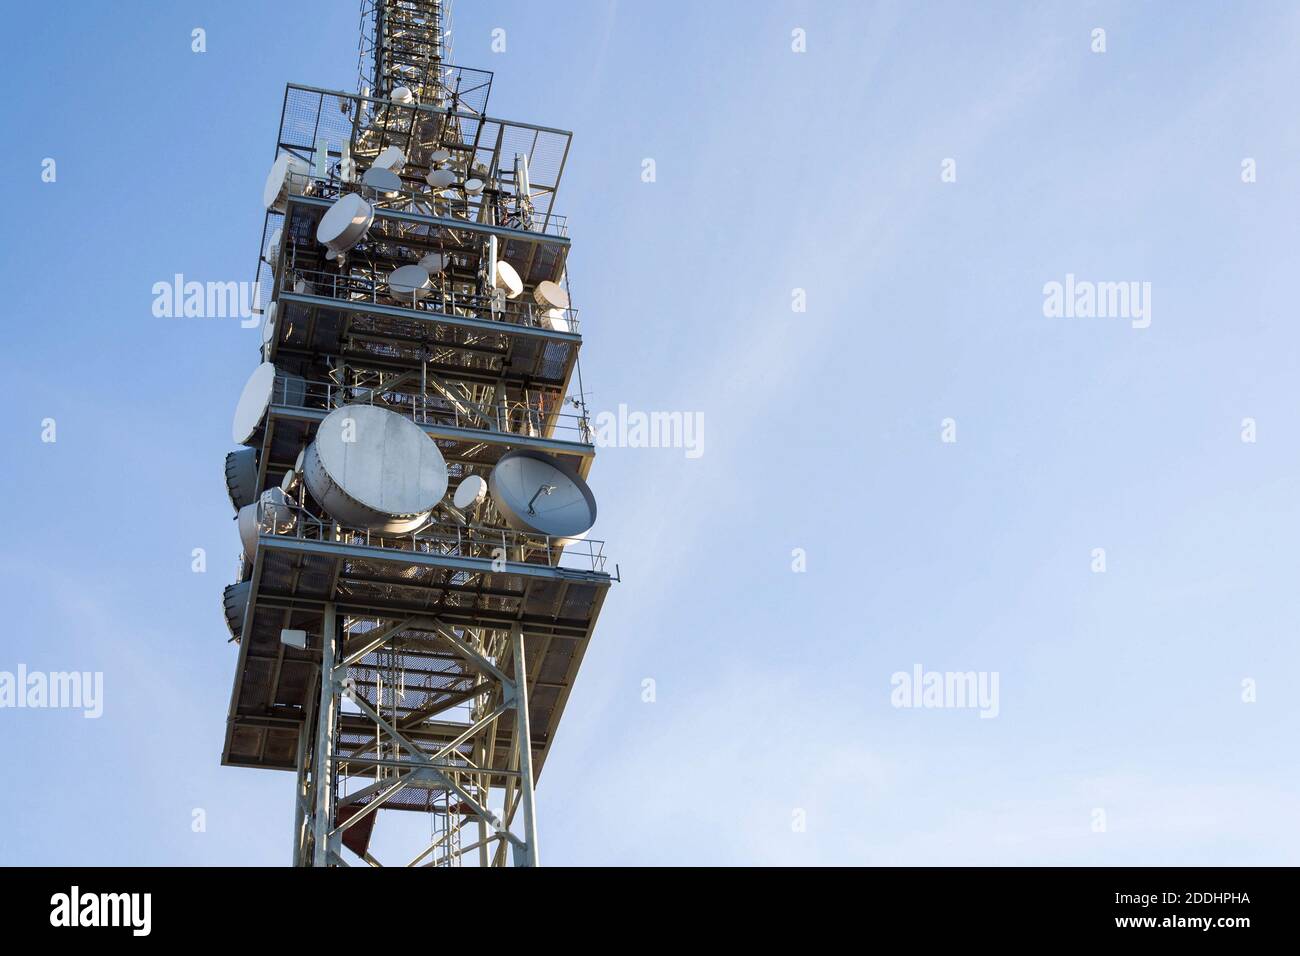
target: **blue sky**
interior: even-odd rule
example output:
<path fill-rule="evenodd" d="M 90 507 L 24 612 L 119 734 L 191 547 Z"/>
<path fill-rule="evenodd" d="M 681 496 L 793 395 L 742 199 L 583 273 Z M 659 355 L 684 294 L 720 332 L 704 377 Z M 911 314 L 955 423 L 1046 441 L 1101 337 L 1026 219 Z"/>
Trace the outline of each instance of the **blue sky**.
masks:
<path fill-rule="evenodd" d="M 1285 3 L 851 3 L 478 3 L 460 0 L 454 12 L 455 61 L 496 71 L 490 113 L 574 130 L 574 150 L 556 206 L 573 228 L 572 290 L 583 317 L 583 376 L 594 407 L 702 412 L 705 454 L 691 460 L 679 449 L 603 449 L 590 476 L 602 513 L 595 532 L 621 568 L 538 790 L 544 863 L 1251 864 L 1300 862 L 1295 551 L 1300 450 L 1294 285 L 1300 191 L 1298 10 Z M 224 3 L 76 5 L 30 4 L 13 9 L 2 170 L 9 232 L 0 266 L 7 292 L 4 500 L 10 503 L 0 577 L 7 614 L 0 669 L 103 671 L 105 714 L 0 709 L 8 784 L 0 790 L 0 863 L 286 864 L 290 852 L 292 776 L 218 766 L 234 658 L 219 606 L 239 550 L 221 475 L 235 397 L 256 360 L 258 333 L 228 319 L 155 319 L 150 288 L 178 272 L 206 282 L 250 279 L 263 217 L 260 199 L 286 81 L 353 90 L 358 12 L 352 0 L 310 6 Z M 1000 714 L 891 707 L 891 674 L 923 668 L 999 674 Z M 1043 285 L 1066 278 L 1151 282 L 1152 323 L 1043 316 Z M 190 52 L 192 28 L 207 29 L 207 53 Z M 208 549 L 208 572 L 191 573 L 194 547 Z M 44 418 L 57 420 L 57 443 L 40 442 Z M 57 160 L 57 182 L 41 182 L 43 158 Z M 506 53 L 489 49 L 495 27 L 506 29 Z M 191 831 L 192 809 L 206 810 L 207 831 Z M 791 51 L 793 29 L 806 30 L 807 52 Z M 1091 52 L 1093 29 L 1106 30 L 1106 52 Z"/>

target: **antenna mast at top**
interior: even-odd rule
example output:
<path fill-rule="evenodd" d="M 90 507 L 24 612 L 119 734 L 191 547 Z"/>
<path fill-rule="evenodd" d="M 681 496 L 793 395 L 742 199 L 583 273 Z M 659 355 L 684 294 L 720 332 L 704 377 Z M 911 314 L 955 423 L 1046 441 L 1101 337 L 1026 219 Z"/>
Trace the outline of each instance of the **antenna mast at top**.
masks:
<path fill-rule="evenodd" d="M 397 87 L 407 87 L 424 99 L 433 99 L 439 87 L 443 86 L 442 66 L 450 52 L 450 0 L 362 0 L 362 30 L 360 75 L 363 94 L 370 86 L 370 95 L 387 99 Z"/>

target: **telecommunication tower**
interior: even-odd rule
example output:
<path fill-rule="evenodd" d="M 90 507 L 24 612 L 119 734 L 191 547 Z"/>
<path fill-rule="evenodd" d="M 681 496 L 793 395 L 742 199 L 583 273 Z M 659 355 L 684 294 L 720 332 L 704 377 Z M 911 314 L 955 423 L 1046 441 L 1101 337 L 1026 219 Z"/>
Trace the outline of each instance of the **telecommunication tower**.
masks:
<path fill-rule="evenodd" d="M 238 651 L 222 758 L 224 764 L 296 773 L 292 858 L 294 865 L 382 865 L 370 848 L 380 811 L 429 814 L 430 835 L 392 865 L 537 865 L 539 858 L 534 790 L 609 586 L 620 577 L 608 569 L 602 543 L 588 538 L 597 509 L 586 480 L 595 452 L 577 361 L 582 338 L 567 279 L 568 229 L 553 207 L 571 143 L 568 131 L 493 118 L 486 111 L 493 74 L 448 63 L 448 1 L 363 0 L 358 94 L 291 84 L 286 89 L 273 164 L 262 196 L 267 207 L 258 266 L 264 316 L 260 362 L 238 400 L 225 475 L 243 546 L 236 583 L 224 590 L 225 615 Z"/>

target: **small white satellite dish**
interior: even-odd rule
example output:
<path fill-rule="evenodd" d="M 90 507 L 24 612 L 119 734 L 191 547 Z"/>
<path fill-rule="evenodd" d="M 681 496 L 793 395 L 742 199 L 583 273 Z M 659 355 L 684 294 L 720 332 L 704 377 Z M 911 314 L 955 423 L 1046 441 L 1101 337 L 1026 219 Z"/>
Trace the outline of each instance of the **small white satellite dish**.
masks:
<path fill-rule="evenodd" d="M 508 525 L 514 529 L 552 536 L 556 544 L 564 545 L 577 540 L 591 528 L 596 518 L 596 502 L 589 488 L 581 478 L 544 453 L 527 450 L 516 450 L 506 454 L 497 462 L 489 477 L 490 492 L 498 510 Z"/>
<path fill-rule="evenodd" d="M 260 533 L 284 533 L 293 530 L 296 521 L 293 509 L 281 488 L 277 487 L 264 491 L 258 500 L 241 508 L 238 513 L 237 525 L 245 557 L 251 562 L 257 547 L 257 538 Z"/>
<path fill-rule="evenodd" d="M 413 264 L 401 266 L 388 275 L 387 285 L 392 296 L 402 302 L 407 303 L 424 298 L 432 289 L 431 277 L 428 271 L 420 265 Z"/>
<path fill-rule="evenodd" d="M 306 395 L 306 382 L 301 376 L 286 373 L 279 376 L 280 380 L 277 385 L 277 370 L 271 362 L 262 362 L 250 376 L 239 398 L 232 426 L 232 437 L 237 444 L 246 444 L 256 432 L 273 400 L 291 405 L 301 405 Z"/>
<path fill-rule="evenodd" d="M 280 489 L 286 496 L 291 494 L 296 486 L 299 475 L 294 471 L 290 470 L 285 473 L 280 484 Z"/>
<path fill-rule="evenodd" d="M 269 241 L 266 259 L 271 265 L 274 271 L 278 266 L 278 262 L 282 237 L 282 227 L 277 227 L 272 234 Z"/>
<path fill-rule="evenodd" d="M 284 211 L 286 197 L 290 194 L 300 195 L 305 188 L 310 167 L 306 161 L 296 156 L 286 153 L 277 157 L 267 177 L 264 187 L 263 198 L 264 206 L 269 210 Z"/>
<path fill-rule="evenodd" d="M 481 194 L 484 188 L 484 181 L 475 177 L 473 177 L 465 181 L 462 188 L 467 195 L 475 196 Z"/>
<path fill-rule="evenodd" d="M 449 258 L 443 254 L 434 252 L 435 253 L 429 253 L 420 259 L 418 265 L 429 273 L 434 274 L 442 272 L 448 264 Z"/>
<path fill-rule="evenodd" d="M 499 260 L 496 264 L 496 287 L 505 291 L 507 298 L 513 299 L 523 291 L 523 283 L 516 270 L 505 260 Z"/>
<path fill-rule="evenodd" d="M 243 444 L 253 436 L 264 417 L 270 404 L 275 384 L 276 370 L 274 365 L 265 361 L 257 367 L 247 381 L 239 398 L 232 426 L 232 437 L 236 444 Z"/>
<path fill-rule="evenodd" d="M 267 307 L 264 313 L 262 329 L 262 342 L 264 346 L 269 346 L 274 339 L 276 330 L 275 323 L 277 308 L 278 303 L 273 301 Z"/>
<path fill-rule="evenodd" d="M 460 482 L 453 496 L 453 505 L 458 509 L 464 511 L 480 503 L 488 493 L 488 483 L 479 475 L 470 475 Z"/>
<path fill-rule="evenodd" d="M 426 181 L 434 190 L 442 190 L 447 188 L 454 184 L 457 180 L 457 175 L 454 171 L 447 169 L 436 168 L 430 170 L 426 177 Z"/>
<path fill-rule="evenodd" d="M 316 235 L 317 241 L 326 246 L 335 257 L 351 248 L 365 235 L 373 221 L 375 210 L 361 197 L 353 192 L 342 197 L 332 205 L 321 218 Z"/>
<path fill-rule="evenodd" d="M 294 467 L 294 471 L 300 474 L 303 472 L 306 448 L 300 450 L 295 460 Z"/>
<path fill-rule="evenodd" d="M 414 95 L 410 88 L 405 86 L 398 86 L 392 90 L 391 99 L 395 102 L 404 105 L 410 105 L 414 100 Z"/>
<path fill-rule="evenodd" d="M 225 471 L 228 494 L 232 505 L 236 512 L 241 508 L 255 501 L 257 497 L 257 477 L 258 471 L 257 454 L 256 449 L 245 447 L 227 454 L 225 462 Z"/>
<path fill-rule="evenodd" d="M 565 289 L 557 283 L 549 280 L 545 280 L 537 284 L 534 293 L 534 299 L 541 306 L 553 309 L 568 309 L 570 302 L 569 297 Z"/>
<path fill-rule="evenodd" d="M 420 527 L 443 496 L 448 484 L 446 465 L 438 446 L 412 420 L 380 406 L 357 404 L 340 407 L 325 417 L 305 455 L 303 477 L 309 493 L 328 513 L 342 523 L 390 533 L 406 533 Z"/>
<path fill-rule="evenodd" d="M 381 151 L 371 165 L 372 169 L 382 169 L 389 170 L 396 174 L 401 172 L 407 161 L 405 153 L 395 145 L 390 145 Z"/>
<path fill-rule="evenodd" d="M 451 158 L 451 154 L 449 150 L 443 149 L 436 149 L 429 156 L 429 161 L 431 165 L 435 166 L 444 164 Z"/>
<path fill-rule="evenodd" d="M 372 167 L 363 174 L 361 181 L 362 187 L 380 198 L 391 198 L 400 194 L 402 183 L 400 176 L 394 171 L 378 167 Z"/>
<path fill-rule="evenodd" d="M 543 322 L 544 326 L 554 331 L 567 333 L 573 331 L 566 310 L 559 308 L 552 308 L 546 310 L 543 315 Z"/>

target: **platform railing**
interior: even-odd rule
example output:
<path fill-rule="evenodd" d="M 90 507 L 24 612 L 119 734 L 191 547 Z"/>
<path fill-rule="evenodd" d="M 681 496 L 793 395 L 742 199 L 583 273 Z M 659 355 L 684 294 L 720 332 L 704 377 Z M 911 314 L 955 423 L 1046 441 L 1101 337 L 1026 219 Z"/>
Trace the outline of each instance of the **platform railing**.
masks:
<path fill-rule="evenodd" d="M 569 413 L 517 402 L 507 404 L 505 408 L 458 398 L 454 401 L 437 394 L 421 393 L 417 382 L 387 390 L 382 383 L 370 384 L 362 383 L 346 386 L 330 382 L 306 381 L 297 377 L 277 375 L 271 403 L 290 408 L 305 408 L 328 411 L 347 405 L 360 404 L 378 405 L 408 415 L 417 425 L 441 425 L 518 436 L 592 444 L 593 433 L 589 417 L 584 413 Z"/>
<path fill-rule="evenodd" d="M 333 172 L 326 176 L 291 171 L 286 177 L 291 195 L 302 195 L 325 200 L 333 200 L 348 192 L 358 192 L 377 210 L 390 210 L 440 220 L 455 226 L 488 226 L 559 238 L 568 238 L 567 217 L 557 214 L 543 215 L 522 207 L 512 195 L 493 189 L 485 189 L 477 195 L 456 194 L 454 186 L 440 190 L 402 178 L 399 190 L 381 195 L 360 183 L 346 183 Z"/>
<path fill-rule="evenodd" d="M 274 500 L 264 495 L 258 500 L 257 515 L 259 536 L 269 535 L 395 551 L 490 560 L 503 571 L 510 565 L 538 565 L 605 574 L 604 541 L 586 538 L 574 539 L 521 532 L 510 529 L 432 520 L 420 529 L 406 534 L 383 533 L 342 524 L 330 518 L 319 517 L 307 509 L 301 498 Z"/>
<path fill-rule="evenodd" d="M 459 293 L 434 287 L 423 294 L 398 295 L 382 279 L 353 272 L 345 274 L 298 267 L 296 248 L 290 246 L 287 259 L 278 283 L 279 291 L 324 297 L 347 302 L 366 302 L 409 309 L 426 316 L 463 317 L 577 334 L 579 330 L 578 310 L 573 308 L 549 310 L 528 299 L 512 300 L 483 295 Z"/>

